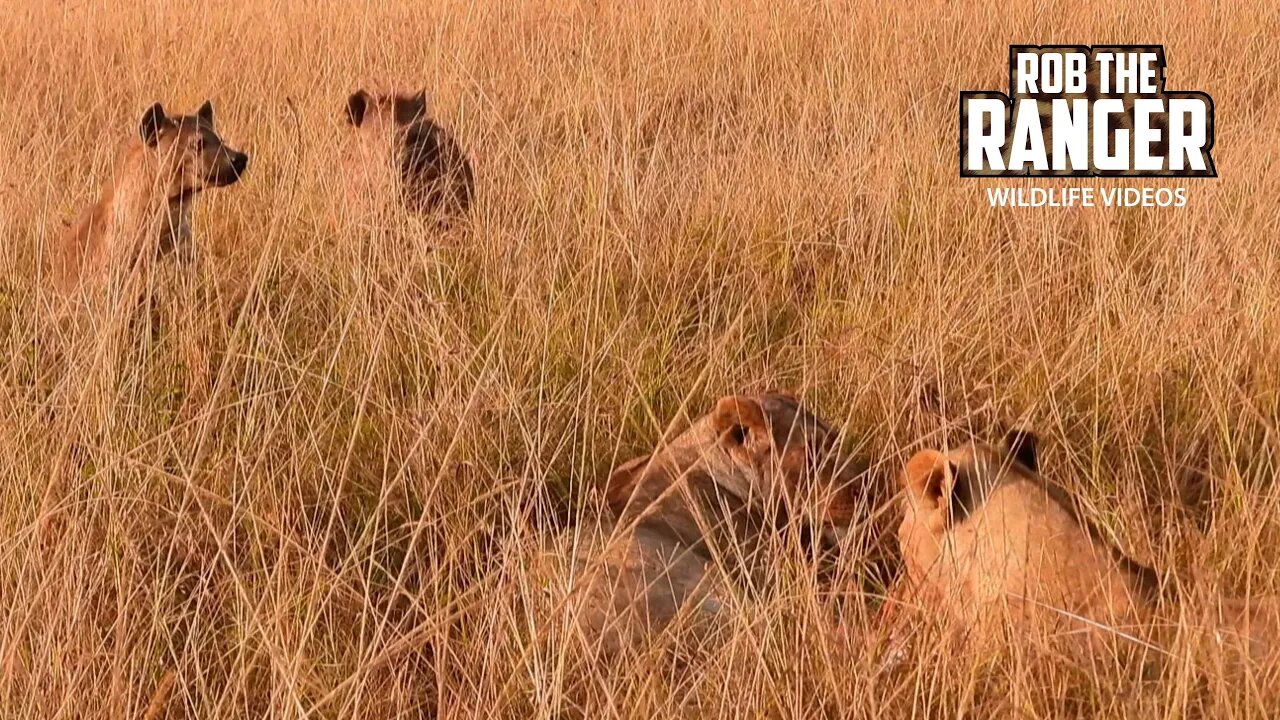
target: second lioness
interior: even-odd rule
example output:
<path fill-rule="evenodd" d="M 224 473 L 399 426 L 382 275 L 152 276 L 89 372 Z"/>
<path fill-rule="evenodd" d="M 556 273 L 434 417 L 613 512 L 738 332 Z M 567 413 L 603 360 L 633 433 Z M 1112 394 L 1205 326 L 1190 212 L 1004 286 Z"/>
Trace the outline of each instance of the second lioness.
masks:
<path fill-rule="evenodd" d="M 904 513 L 898 536 L 905 572 L 886 615 L 900 639 L 906 628 L 904 620 L 920 611 L 967 633 L 978 641 L 999 635 L 985 632 L 1010 625 L 1020 634 L 1051 632 L 1086 638 L 1090 648 L 1102 641 L 1168 644 L 1168 633 L 1152 622 L 1163 604 L 1178 607 L 1210 643 L 1256 659 L 1274 656 L 1280 623 L 1280 607 L 1275 598 L 1179 598 L 1173 588 L 1163 589 L 1158 573 L 1128 558 L 1076 511 L 1069 494 L 1040 477 L 1035 435 L 1015 430 L 998 447 L 975 442 L 945 451 L 923 449 L 909 460 L 902 475 Z"/>

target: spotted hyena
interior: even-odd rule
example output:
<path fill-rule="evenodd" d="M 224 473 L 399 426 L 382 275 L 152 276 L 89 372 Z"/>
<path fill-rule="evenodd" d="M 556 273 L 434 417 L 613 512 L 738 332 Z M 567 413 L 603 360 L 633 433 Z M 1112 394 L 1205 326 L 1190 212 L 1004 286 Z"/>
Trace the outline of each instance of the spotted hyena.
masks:
<path fill-rule="evenodd" d="M 191 215 L 195 197 L 206 188 L 235 184 L 246 171 L 249 156 L 227 145 L 215 130 L 213 104 L 205 102 L 194 115 L 168 115 L 160 102 L 153 105 L 142 115 L 138 134 L 121 144 L 113 176 L 104 186 L 98 200 L 82 212 L 77 222 L 63 235 L 55 248 L 52 272 L 56 286 L 65 293 L 103 281 L 110 273 L 131 268 L 138 259 L 176 252 L 180 257 L 189 258 L 193 252 L 190 236 Z"/>
<path fill-rule="evenodd" d="M 361 89 L 349 96 L 345 112 L 350 131 L 346 136 L 345 163 L 348 208 L 359 216 L 380 209 L 394 201 L 418 213 L 435 214 L 444 219 L 467 214 L 471 206 L 475 189 L 471 163 L 463 149 L 448 131 L 428 117 L 426 92 L 372 92 Z"/>

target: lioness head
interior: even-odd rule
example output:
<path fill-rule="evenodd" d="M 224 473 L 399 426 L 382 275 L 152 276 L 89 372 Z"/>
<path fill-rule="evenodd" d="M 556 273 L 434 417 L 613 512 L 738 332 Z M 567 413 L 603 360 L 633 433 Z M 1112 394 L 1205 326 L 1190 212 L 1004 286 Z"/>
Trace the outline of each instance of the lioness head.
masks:
<path fill-rule="evenodd" d="M 1039 477 L 1035 436 L 1020 431 L 1010 433 L 999 447 L 974 442 L 948 451 L 922 450 L 909 460 L 902 475 L 904 513 L 898 536 L 908 581 L 925 609 L 970 623 L 988 616 L 995 605 L 1012 610 L 1015 617 L 1077 621 L 1082 618 L 1107 625 L 1139 619 L 1153 597 L 1156 579 L 1152 571 L 1130 560 L 1106 542 L 1094 528 L 1076 515 L 1066 494 Z"/>
<path fill-rule="evenodd" d="M 655 452 L 626 462 L 612 472 L 605 492 L 608 504 L 619 517 L 650 514 L 664 516 L 667 522 L 678 525 L 683 514 L 671 511 L 674 505 L 688 504 L 690 494 L 702 504 L 741 512 L 740 523 L 759 522 L 772 525 L 808 516 L 819 521 L 824 539 L 832 542 L 858 518 L 869 513 L 870 498 L 864 497 L 856 480 L 864 469 L 842 453 L 835 433 L 828 424 L 803 408 L 793 396 L 776 393 L 722 397 L 711 412 L 695 421 L 692 426 Z M 679 534 L 701 535 L 699 529 L 674 527 Z"/>
<path fill-rule="evenodd" d="M 144 113 L 140 125 L 140 134 L 145 145 L 157 153 L 168 170 L 164 176 L 169 185 L 167 192 L 170 200 L 175 200 L 193 195 L 206 187 L 224 186 L 237 182 L 246 170 L 249 159 L 247 155 L 225 144 L 215 130 L 213 106 L 207 100 L 194 115 L 169 116 L 161 104 L 156 103 Z"/>

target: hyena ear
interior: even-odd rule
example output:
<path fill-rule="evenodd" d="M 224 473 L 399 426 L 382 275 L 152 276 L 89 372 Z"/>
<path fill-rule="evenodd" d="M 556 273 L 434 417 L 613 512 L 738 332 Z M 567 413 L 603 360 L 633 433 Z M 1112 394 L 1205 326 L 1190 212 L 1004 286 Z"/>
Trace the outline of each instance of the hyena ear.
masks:
<path fill-rule="evenodd" d="M 907 463 L 902 478 L 902 482 L 911 500 L 924 509 L 947 510 L 951 503 L 958 471 L 954 464 L 949 461 L 944 454 L 936 450 L 922 450 L 914 455 Z"/>
<path fill-rule="evenodd" d="M 651 459 L 651 455 L 646 454 L 628 461 L 617 467 L 611 472 L 605 488 L 606 503 L 615 516 L 621 517 L 635 492 L 637 486 Z"/>
<path fill-rule="evenodd" d="M 395 115 L 396 123 L 400 125 L 408 125 L 426 116 L 427 99 L 425 90 L 412 95 L 398 96 L 395 101 Z"/>
<path fill-rule="evenodd" d="M 1014 458 L 1028 469 L 1034 472 L 1038 472 L 1038 456 L 1037 449 L 1039 440 L 1037 436 L 1029 430 L 1021 429 L 1014 429 L 1005 434 L 1003 441 L 1003 447 L 1006 453 Z"/>
<path fill-rule="evenodd" d="M 158 144 L 160 134 L 163 128 L 169 121 L 162 104 L 157 102 L 144 113 L 140 125 L 140 134 L 146 145 L 153 148 Z"/>
<path fill-rule="evenodd" d="M 365 90 L 361 89 L 349 96 L 347 103 L 347 119 L 349 123 L 355 127 L 360 127 L 364 120 L 370 101 L 370 97 Z"/>
<path fill-rule="evenodd" d="M 214 125 L 214 110 L 210 100 L 206 100 L 197 111 L 197 117 L 211 127 Z"/>

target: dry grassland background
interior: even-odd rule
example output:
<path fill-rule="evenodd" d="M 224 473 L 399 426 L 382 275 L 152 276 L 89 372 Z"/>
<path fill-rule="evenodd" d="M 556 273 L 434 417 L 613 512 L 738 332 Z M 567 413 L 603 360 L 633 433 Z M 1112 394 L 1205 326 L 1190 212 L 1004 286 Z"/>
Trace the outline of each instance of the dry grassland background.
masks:
<path fill-rule="evenodd" d="M 200 2 L 2 0 L 0 36 L 0 718 L 140 718 L 166 672 L 175 679 L 161 718 L 797 716 L 1259 716 L 1276 707 L 1263 682 L 1223 672 L 1184 648 L 1139 672 L 1077 662 L 1033 641 L 984 656 L 940 648 L 888 666 L 869 641 L 877 600 L 859 595 L 859 540 L 822 583 L 800 550 L 778 560 L 776 584 L 742 600 L 715 647 L 688 647 L 678 630 L 615 665 L 586 662 L 562 617 L 538 603 L 547 590 L 534 550 L 592 516 L 607 472 L 728 392 L 789 388 L 844 431 L 847 447 L 875 459 L 881 483 L 915 450 L 1022 420 L 1043 434 L 1045 474 L 1080 496 L 1089 517 L 1122 549 L 1193 591 L 1278 592 L 1277 419 L 1280 415 L 1280 113 L 1280 9 L 1270 3 L 1053 2 L 547 3 L 263 0 Z M 1165 43 L 1169 88 L 1207 90 L 1216 102 L 1218 180 L 1190 181 L 1183 210 L 989 210 L 979 182 L 957 178 L 957 91 L 1005 87 L 1008 43 Z M 43 252 L 107 178 L 114 151 L 152 101 L 185 113 L 211 97 L 224 139 L 253 156 L 242 184 L 203 195 L 195 229 L 203 260 L 172 279 L 114 349 L 53 322 Z M 409 219 L 370 229 L 335 223 L 341 110 L 347 93 L 369 82 L 427 88 L 434 116 L 454 131 L 476 164 L 478 202 L 470 225 L 439 233 Z M 831 642 L 837 620 L 853 642 Z"/>

